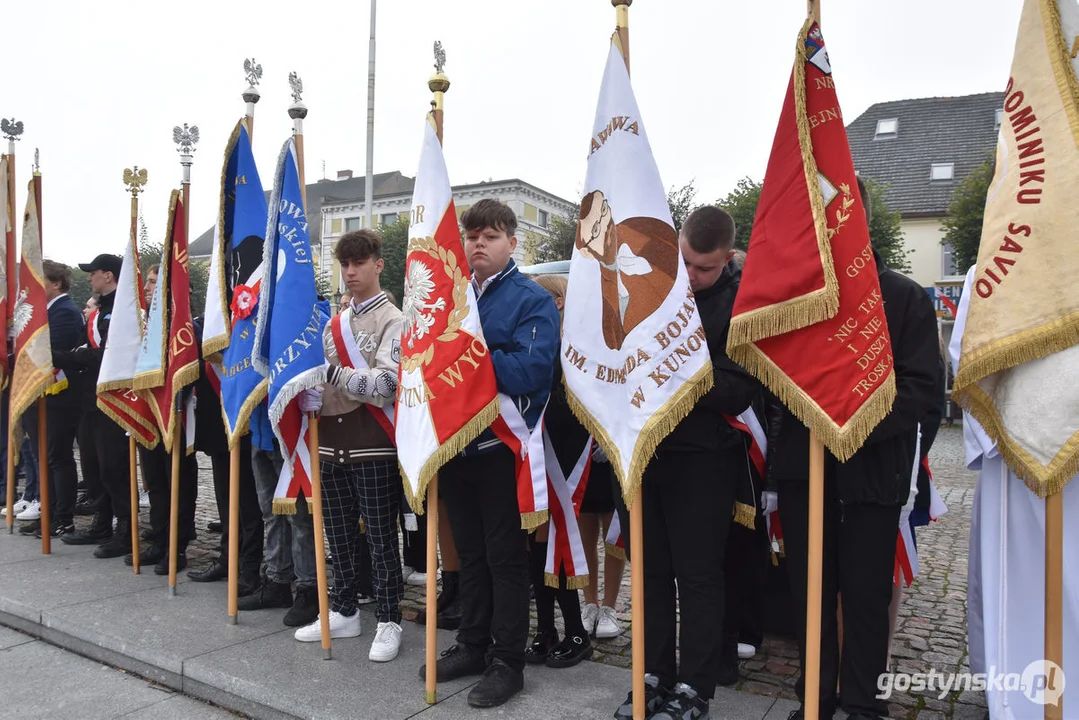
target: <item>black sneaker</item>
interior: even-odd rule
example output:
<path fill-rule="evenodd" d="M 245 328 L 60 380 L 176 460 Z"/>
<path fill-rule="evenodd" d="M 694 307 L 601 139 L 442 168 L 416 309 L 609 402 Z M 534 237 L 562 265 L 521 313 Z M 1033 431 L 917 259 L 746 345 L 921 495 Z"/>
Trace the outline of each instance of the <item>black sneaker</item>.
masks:
<path fill-rule="evenodd" d="M 659 710 L 650 716 L 650 720 L 706 720 L 710 717 L 709 712 L 709 701 L 703 698 L 690 686 L 684 683 L 678 683 Z"/>
<path fill-rule="evenodd" d="M 571 667 L 592 656 L 593 648 L 590 638 L 586 635 L 582 637 L 570 635 L 566 637 L 561 643 L 551 649 L 546 659 L 547 667 L 558 669 Z"/>
<path fill-rule="evenodd" d="M 293 597 L 290 584 L 286 583 L 276 583 L 266 578 L 252 593 L 239 599 L 238 604 L 238 610 L 247 611 L 274 608 L 291 608 L 293 604 Z"/>
<path fill-rule="evenodd" d="M 167 552 L 164 557 L 159 560 L 154 566 L 154 574 L 161 576 L 166 576 L 170 574 L 170 559 Z M 177 551 L 177 572 L 186 568 L 187 564 L 186 552 L 182 550 Z"/>
<path fill-rule="evenodd" d="M 22 524 L 19 529 L 19 534 L 25 536 L 35 536 L 40 537 L 41 527 L 41 520 L 34 520 Z"/>
<path fill-rule="evenodd" d="M 789 713 L 787 720 L 804 720 L 804 713 L 803 709 L 799 708 Z"/>
<path fill-rule="evenodd" d="M 294 602 L 289 610 L 283 618 L 284 625 L 291 627 L 298 627 L 311 624 L 319 618 L 319 601 L 317 587 L 298 586 L 296 589 Z"/>
<path fill-rule="evenodd" d="M 670 693 L 670 689 L 660 685 L 657 677 L 646 673 L 645 680 L 645 714 L 649 717 L 661 707 Z M 616 720 L 633 720 L 633 694 L 630 690 L 626 699 L 613 715 Z"/>
<path fill-rule="evenodd" d="M 739 667 L 737 663 L 721 663 L 717 675 L 717 684 L 726 687 L 733 687 L 739 682 Z"/>
<path fill-rule="evenodd" d="M 495 658 L 483 674 L 482 679 L 472 688 L 467 697 L 467 702 L 470 706 L 478 708 L 487 708 L 499 706 L 503 704 L 523 689 L 523 671 L 513 669 L 500 659 Z"/>
<path fill-rule="evenodd" d="M 207 523 L 207 530 L 212 533 L 216 533 L 218 534 L 222 533 L 223 526 L 221 522 L 217 521 L 211 521 Z"/>
<path fill-rule="evenodd" d="M 111 518 L 105 519 L 100 515 L 95 515 L 89 527 L 84 530 L 78 530 L 62 537 L 60 541 L 70 545 L 99 545 L 109 540 L 113 534 L 111 523 Z"/>
<path fill-rule="evenodd" d="M 131 539 L 129 533 L 118 530 L 111 539 L 97 547 L 93 553 L 94 557 L 101 559 L 106 559 L 122 557 L 131 552 Z"/>
<path fill-rule="evenodd" d="M 241 571 L 237 584 L 237 593 L 239 598 L 247 597 L 257 591 L 262 581 L 258 571 L 248 572 Z"/>
<path fill-rule="evenodd" d="M 533 641 L 525 650 L 525 659 L 528 664 L 543 664 L 547 659 L 551 651 L 558 643 L 557 631 L 553 629 L 537 633 Z"/>
<path fill-rule="evenodd" d="M 76 531 L 74 524 L 70 523 L 60 523 L 52 523 L 51 537 L 57 538 L 61 538 Z M 41 539 L 41 530 L 40 526 L 35 533 L 35 537 Z"/>
<path fill-rule="evenodd" d="M 140 566 L 145 566 L 156 565 L 163 558 L 167 559 L 168 553 L 168 548 L 161 544 L 154 543 L 146 547 L 140 548 Z M 133 554 L 129 553 L 125 557 L 124 561 L 126 566 L 132 566 L 133 562 Z"/>
<path fill-rule="evenodd" d="M 468 646 L 457 644 L 442 652 L 436 666 L 437 682 L 445 682 L 468 676 L 483 674 L 487 667 L 484 651 Z M 419 675 L 422 680 L 426 678 L 426 665 L 419 668 Z"/>

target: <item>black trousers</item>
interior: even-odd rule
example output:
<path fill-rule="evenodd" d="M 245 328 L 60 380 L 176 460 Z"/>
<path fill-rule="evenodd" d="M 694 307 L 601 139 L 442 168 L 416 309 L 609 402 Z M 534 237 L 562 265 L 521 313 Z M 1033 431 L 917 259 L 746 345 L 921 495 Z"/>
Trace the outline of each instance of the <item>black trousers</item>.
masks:
<path fill-rule="evenodd" d="M 751 530 L 737 523 L 732 523 L 726 547 L 724 580 L 725 590 L 725 604 L 723 638 L 723 663 L 729 665 L 738 664 L 737 645 L 742 642 L 758 647 L 763 640 L 762 621 L 762 601 L 770 557 L 765 519 L 759 513 L 756 517 L 756 528 Z"/>
<path fill-rule="evenodd" d="M 251 437 L 247 435 L 240 439 L 239 493 L 240 497 L 239 510 L 240 536 L 239 562 L 241 574 L 258 574 L 262 560 L 264 526 L 256 489 L 251 460 Z M 230 452 L 210 454 L 216 502 L 222 525 L 220 552 L 223 559 L 227 558 L 230 537 L 229 516 Z"/>
<path fill-rule="evenodd" d="M 894 563 L 900 506 L 841 504 L 836 498 L 829 477 L 826 481 L 824 506 L 820 685 L 820 718 L 831 718 L 835 710 L 837 678 L 842 682 L 842 709 L 849 713 L 887 716 L 887 704 L 876 698 L 878 677 L 886 668 Z M 785 562 L 791 583 L 801 660 L 802 677 L 795 686 L 799 699 L 804 701 L 805 652 L 808 543 L 808 480 L 779 481 L 779 505 L 786 555 Z M 841 667 L 839 663 L 837 593 L 842 593 L 844 635 Z"/>
<path fill-rule="evenodd" d="M 724 593 L 724 557 L 736 494 L 735 483 L 724 477 L 724 469 L 734 463 L 722 452 L 657 452 L 644 474 L 641 499 L 643 526 L 645 618 L 645 669 L 668 687 L 679 681 L 692 686 L 702 698 L 713 698 L 721 657 Z M 676 647 L 680 652 L 680 667 Z"/>
<path fill-rule="evenodd" d="M 49 470 L 49 502 L 52 522 L 70 524 L 73 520 L 77 492 L 78 476 L 73 447 L 79 427 L 80 414 L 77 403 L 60 396 L 47 396 L 46 401 L 46 433 L 47 459 Z M 38 448 L 38 412 L 36 403 L 25 412 L 23 423 L 34 447 Z M 73 391 L 67 390 L 65 394 Z"/>
<path fill-rule="evenodd" d="M 110 520 L 114 516 L 122 523 L 128 523 L 130 519 L 130 472 L 128 438 L 126 433 L 116 422 L 96 409 L 84 411 L 84 421 L 88 424 L 96 457 L 102 493 L 99 497 L 95 510 L 106 520 Z"/>
<path fill-rule="evenodd" d="M 160 442 L 152 451 L 139 447 L 140 460 L 150 504 L 151 543 L 167 546 L 170 540 L 171 496 L 171 456 Z M 197 495 L 198 469 L 196 457 L 193 453 L 180 459 L 178 522 L 178 543 L 180 551 L 185 549 L 188 543 L 196 538 L 194 518 Z"/>
<path fill-rule="evenodd" d="M 480 455 L 454 458 L 440 470 L 439 491 L 447 512 L 461 567 L 459 576 L 462 617 L 457 636 L 457 643 L 489 651 L 489 657 L 500 659 L 513 669 L 524 670 L 524 653 L 529 631 L 529 573 L 525 531 L 521 529 L 521 520 L 516 491 L 514 456 L 508 448 L 500 447 Z"/>
<path fill-rule="evenodd" d="M 427 542 L 427 520 L 426 515 L 416 515 L 417 530 L 411 531 L 406 529 L 405 515 L 413 512 L 402 492 L 400 503 L 400 515 L 399 520 L 403 541 L 403 547 L 402 560 L 404 565 L 411 567 L 417 572 L 426 573 Z"/>

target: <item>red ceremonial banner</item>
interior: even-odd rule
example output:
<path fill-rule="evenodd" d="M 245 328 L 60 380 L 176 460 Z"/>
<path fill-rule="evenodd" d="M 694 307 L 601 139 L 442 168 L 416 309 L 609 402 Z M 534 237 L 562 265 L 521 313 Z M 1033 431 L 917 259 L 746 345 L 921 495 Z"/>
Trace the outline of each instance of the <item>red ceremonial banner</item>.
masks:
<path fill-rule="evenodd" d="M 853 455 L 892 406 L 896 391 L 891 345 L 868 228 L 826 48 L 818 25 L 809 19 L 799 34 L 796 62 L 786 94 L 761 193 L 740 288 L 734 308 L 728 344 L 729 355 L 760 378 L 841 461 Z"/>

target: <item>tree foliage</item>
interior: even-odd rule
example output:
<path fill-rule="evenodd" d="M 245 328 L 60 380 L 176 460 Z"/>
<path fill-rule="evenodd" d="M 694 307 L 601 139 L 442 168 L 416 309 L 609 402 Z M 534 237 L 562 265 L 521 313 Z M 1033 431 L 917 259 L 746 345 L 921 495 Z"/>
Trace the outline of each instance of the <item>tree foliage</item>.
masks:
<path fill-rule="evenodd" d="M 871 180 L 866 180 L 865 184 L 869 194 L 871 206 L 871 219 L 869 223 L 869 232 L 872 245 L 880 254 L 887 265 L 898 272 L 909 272 L 911 268 L 909 257 L 910 251 L 905 249 L 901 224 L 901 217 L 898 211 L 891 211 L 885 198 L 886 187 Z"/>
<path fill-rule="evenodd" d="M 744 250 L 748 248 L 749 241 L 762 187 L 762 183 L 753 180 L 747 176 L 739 180 L 733 190 L 729 192 L 727 196 L 717 201 L 716 205 L 728 213 L 736 223 L 735 248 Z"/>
<path fill-rule="evenodd" d="M 667 197 L 669 208 L 676 231 L 680 231 L 686 219 L 695 207 L 694 202 L 696 196 L 695 181 L 691 181 L 680 188 L 670 188 Z"/>
<path fill-rule="evenodd" d="M 409 221 L 408 215 L 400 216 L 394 224 L 382 224 L 379 229 L 382 239 L 382 256 L 385 266 L 381 275 L 381 288 L 393 296 L 396 304 L 399 308 L 402 302 L 408 239 Z"/>
<path fill-rule="evenodd" d="M 533 240 L 530 246 L 526 248 L 526 256 L 530 254 L 534 263 L 540 263 L 567 260 L 571 258 L 576 238 L 579 213 L 579 205 L 575 205 L 573 209 L 569 215 L 552 215 L 549 222 L 548 237 Z"/>
<path fill-rule="evenodd" d="M 969 267 L 976 264 L 980 245 L 987 193 L 994 173 L 994 165 L 991 157 L 977 168 L 958 185 L 953 193 L 947 215 L 942 224 L 945 230 L 942 244 L 947 243 L 953 247 L 955 265 L 959 274 L 965 274 Z"/>

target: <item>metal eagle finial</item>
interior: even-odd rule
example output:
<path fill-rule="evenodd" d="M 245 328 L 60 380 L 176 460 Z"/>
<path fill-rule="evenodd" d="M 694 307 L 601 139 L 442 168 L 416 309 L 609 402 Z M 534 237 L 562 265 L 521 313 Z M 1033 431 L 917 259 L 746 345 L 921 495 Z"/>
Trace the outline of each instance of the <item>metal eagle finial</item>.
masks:
<path fill-rule="evenodd" d="M 301 79 L 295 71 L 289 73 L 289 82 L 294 103 L 298 104 L 302 102 L 303 84 Z"/>
<path fill-rule="evenodd" d="M 262 64 L 257 63 L 254 57 L 244 60 L 244 68 L 246 79 L 249 85 L 253 87 L 258 85 L 263 73 Z"/>
<path fill-rule="evenodd" d="M 436 73 L 442 73 L 446 60 L 446 54 L 440 41 L 434 41 L 434 52 Z"/>
<path fill-rule="evenodd" d="M 197 125 L 189 125 L 185 122 L 182 127 L 176 125 L 173 129 L 173 140 L 178 146 L 177 151 L 184 155 L 191 155 L 195 150 L 195 146 L 199 140 L 199 130 Z"/>
<path fill-rule="evenodd" d="M 123 181 L 132 195 L 137 195 L 142 192 L 148 179 L 148 171 L 144 168 L 141 169 L 136 165 L 131 168 L 125 169 L 123 175 Z"/>
<path fill-rule="evenodd" d="M 9 119 L 0 119 L 0 131 L 8 141 L 16 141 L 21 139 L 19 136 L 24 132 L 24 125 L 22 121 L 17 121 L 13 118 Z"/>

